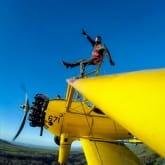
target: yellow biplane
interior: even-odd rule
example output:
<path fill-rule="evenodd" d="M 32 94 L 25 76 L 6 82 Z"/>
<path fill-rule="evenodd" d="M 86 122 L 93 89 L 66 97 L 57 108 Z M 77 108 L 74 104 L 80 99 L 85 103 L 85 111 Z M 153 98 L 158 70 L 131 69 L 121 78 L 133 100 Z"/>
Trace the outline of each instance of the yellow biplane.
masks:
<path fill-rule="evenodd" d="M 126 73 L 93 77 L 87 76 L 83 78 L 72 78 L 67 80 L 68 85 L 66 95 L 64 99 L 59 96 L 54 99 L 50 99 L 46 96 L 41 94 L 37 94 L 34 101 L 30 107 L 27 96 L 25 103 L 22 108 L 26 111 L 21 126 L 13 140 L 17 138 L 23 128 L 28 112 L 29 114 L 30 125 L 34 127 L 36 126 L 41 127 L 41 131 L 40 135 L 42 135 L 43 127 L 56 136 L 55 137 L 55 141 L 59 146 L 59 154 L 58 161 L 61 165 L 66 163 L 68 158 L 72 142 L 76 140 L 80 140 L 88 164 L 103 165 L 140 165 L 141 163 L 137 156 L 127 148 L 123 142 L 126 141 L 131 142 L 135 137 L 139 138 L 134 142 L 142 142 L 162 156 L 165 157 L 165 129 L 164 125 L 165 105 L 165 69 L 159 69 L 155 70 L 148 70 Z"/>

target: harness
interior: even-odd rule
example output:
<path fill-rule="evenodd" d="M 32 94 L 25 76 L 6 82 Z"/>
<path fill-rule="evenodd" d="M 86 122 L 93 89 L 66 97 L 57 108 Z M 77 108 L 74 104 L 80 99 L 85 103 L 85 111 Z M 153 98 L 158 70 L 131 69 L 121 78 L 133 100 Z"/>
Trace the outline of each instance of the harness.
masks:
<path fill-rule="evenodd" d="M 103 49 L 102 45 L 98 44 L 100 45 L 96 45 L 95 44 L 94 49 L 92 53 L 93 59 L 94 57 L 93 63 L 95 64 L 99 63 L 103 60 L 103 56 L 104 48 Z"/>

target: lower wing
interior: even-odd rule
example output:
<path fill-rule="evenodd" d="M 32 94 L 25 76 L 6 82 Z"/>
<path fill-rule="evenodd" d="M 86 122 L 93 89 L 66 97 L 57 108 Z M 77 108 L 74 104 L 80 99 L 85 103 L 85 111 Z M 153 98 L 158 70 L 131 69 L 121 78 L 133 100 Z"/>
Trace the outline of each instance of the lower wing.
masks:
<path fill-rule="evenodd" d="M 141 163 L 140 161 L 133 152 L 128 149 L 125 145 L 121 144 L 104 142 L 91 141 L 87 139 L 80 139 L 85 155 L 87 162 L 88 165 L 94 165 L 92 164 L 99 165 L 106 165 L 110 164 L 117 165 L 140 165 Z"/>

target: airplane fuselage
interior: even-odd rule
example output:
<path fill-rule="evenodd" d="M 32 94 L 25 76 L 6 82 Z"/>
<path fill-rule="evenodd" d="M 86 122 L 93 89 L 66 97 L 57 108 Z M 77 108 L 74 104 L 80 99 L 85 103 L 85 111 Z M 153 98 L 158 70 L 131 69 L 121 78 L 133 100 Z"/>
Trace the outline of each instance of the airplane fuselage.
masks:
<path fill-rule="evenodd" d="M 72 101 L 69 111 L 66 111 L 66 100 L 60 99 L 53 99 L 55 100 L 50 100 L 48 106 L 46 110 L 45 123 L 45 128 L 53 134 L 57 136 L 59 136 L 62 134 L 68 134 L 68 136 L 76 139 L 79 138 L 85 138 L 85 137 L 89 138 L 109 140 L 122 139 L 128 138 L 132 137 L 127 130 L 120 126 L 120 125 L 110 118 L 103 114 L 99 114 L 94 112 L 90 112 L 91 107 L 90 107 L 86 104 L 84 102 L 78 101 Z"/>

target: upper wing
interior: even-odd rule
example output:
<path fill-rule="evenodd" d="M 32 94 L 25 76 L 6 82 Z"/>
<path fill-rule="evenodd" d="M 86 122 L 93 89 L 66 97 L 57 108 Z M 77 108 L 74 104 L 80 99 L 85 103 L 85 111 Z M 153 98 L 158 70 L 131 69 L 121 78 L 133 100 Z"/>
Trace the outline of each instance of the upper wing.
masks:
<path fill-rule="evenodd" d="M 115 165 L 139 165 L 141 164 L 139 160 L 126 146 L 119 144 L 114 144 L 105 142 L 101 142 L 91 141 L 87 139 L 80 139 L 85 155 L 88 165 L 94 165 L 92 164 L 99 165 L 106 165 L 110 164 Z"/>
<path fill-rule="evenodd" d="M 115 120 L 124 127 L 128 130 L 135 136 L 150 147 L 161 155 L 165 157 L 165 142 L 164 144 L 165 134 L 164 120 L 165 112 L 165 69 L 159 69 L 157 70 L 148 70 L 136 72 L 127 73 L 118 75 L 105 76 L 101 76 L 90 79 L 81 79 L 73 81 L 73 80 L 68 82 L 86 97 L 94 104 L 101 109 L 109 116 Z"/>

